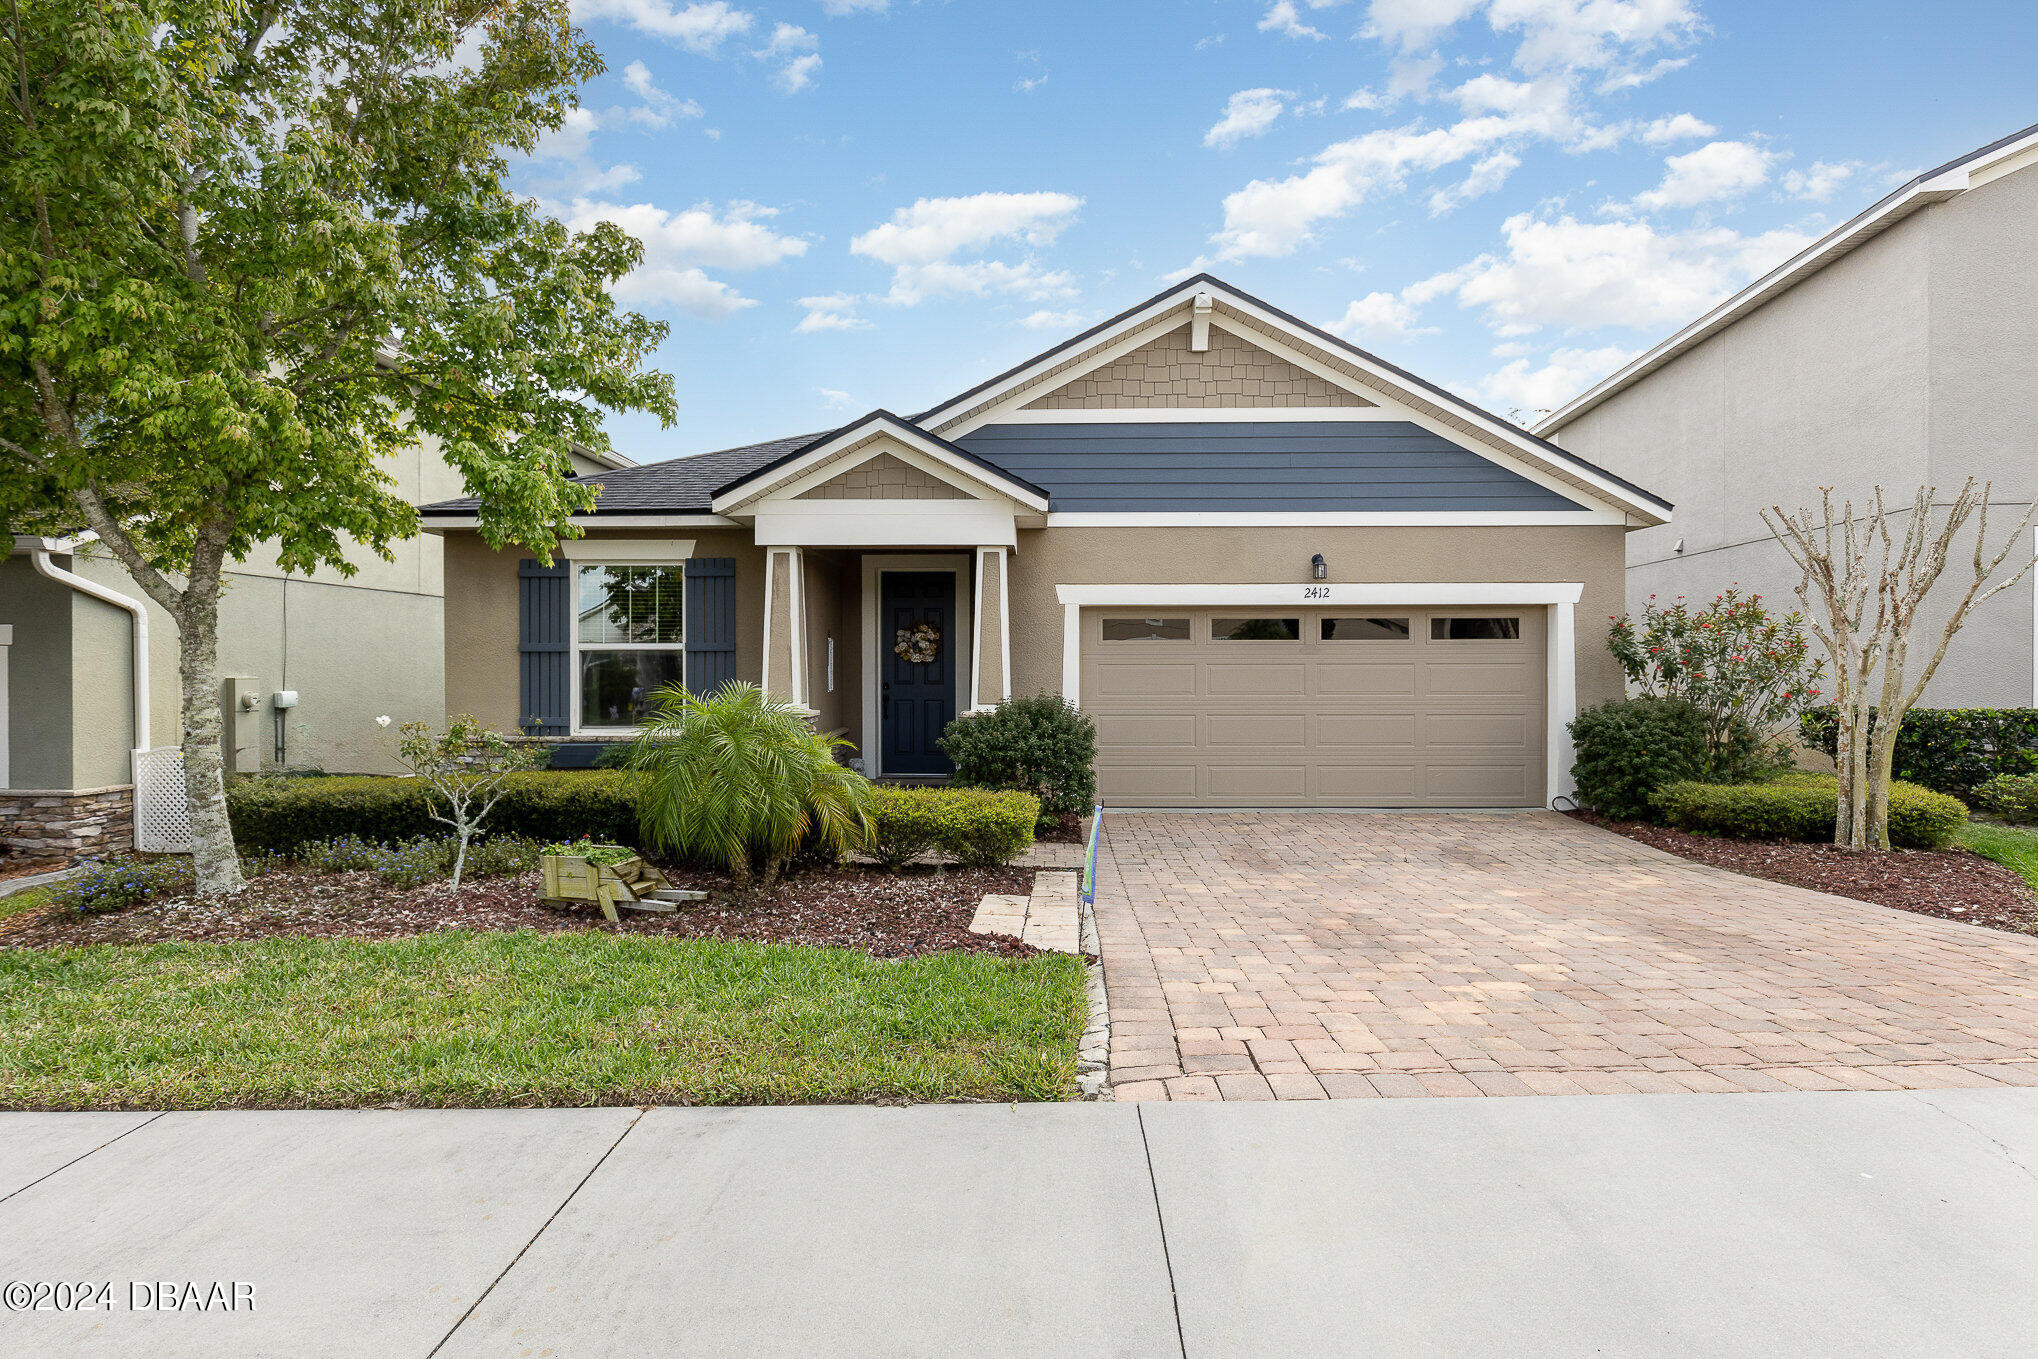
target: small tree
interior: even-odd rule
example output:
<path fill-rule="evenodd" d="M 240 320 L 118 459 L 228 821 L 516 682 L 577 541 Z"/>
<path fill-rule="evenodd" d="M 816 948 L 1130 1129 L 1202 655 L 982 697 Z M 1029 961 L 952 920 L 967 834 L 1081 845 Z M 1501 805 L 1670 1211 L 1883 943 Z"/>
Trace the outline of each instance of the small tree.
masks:
<path fill-rule="evenodd" d="M 444 816 L 433 805 L 429 809 L 433 819 L 452 827 L 458 843 L 448 892 L 459 890 L 470 843 L 505 791 L 510 775 L 537 766 L 544 753 L 530 747 L 519 746 L 467 715 L 456 718 L 442 734 L 421 720 L 402 724 L 397 752 L 405 765 L 448 804 Z"/>
<path fill-rule="evenodd" d="M 1666 608 L 1650 596 L 1639 622 L 1627 615 L 1612 619 L 1608 645 L 1641 697 L 1677 699 L 1692 705 L 1705 719 L 1706 777 L 1722 782 L 1744 777 L 1762 739 L 1780 725 L 1798 716 L 1818 698 L 1824 662 L 1811 657 L 1801 614 L 1773 617 L 1757 594 L 1744 597 L 1732 587 L 1701 609 L 1693 610 L 1681 596 Z"/>
<path fill-rule="evenodd" d="M 1790 513 L 1775 505 L 1762 512 L 1765 524 L 1804 574 L 1796 591 L 1811 613 L 1811 626 L 1834 663 L 1838 805 L 1834 843 L 1854 849 L 1889 849 L 1889 797 L 1896 740 L 1904 718 L 1940 666 L 1953 639 L 1978 605 L 2018 582 L 2031 567 L 2029 560 L 1998 580 L 1997 573 L 2038 513 L 2034 504 L 1992 555 L 1987 551 L 1990 484 L 1968 479 L 1952 501 L 1940 509 L 1937 487 L 1921 486 L 1910 505 L 1891 509 L 1880 485 L 1858 518 L 1851 500 L 1836 509 L 1832 487 L 1822 488 L 1821 506 Z M 1951 559 L 1953 543 L 1970 519 L 1976 521 L 1971 573 L 1940 630 L 1931 635 L 1917 625 L 1921 608 Z M 1930 639 L 1933 652 L 1914 681 L 1908 680 L 1908 655 L 1913 639 Z M 1908 516 L 1899 534 L 1892 521 Z"/>

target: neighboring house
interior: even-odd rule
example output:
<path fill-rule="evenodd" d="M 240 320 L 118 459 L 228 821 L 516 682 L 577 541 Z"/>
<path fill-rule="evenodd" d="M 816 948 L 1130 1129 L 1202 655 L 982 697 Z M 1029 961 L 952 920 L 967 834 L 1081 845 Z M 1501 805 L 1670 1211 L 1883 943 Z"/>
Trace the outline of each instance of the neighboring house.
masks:
<path fill-rule="evenodd" d="M 0 565 L 0 844 L 45 853 L 100 852 L 129 842 L 138 751 L 175 746 L 181 739 L 178 628 L 95 538 L 14 538 Z M 219 651 L 230 772 L 285 768 L 351 772 L 392 771 L 393 739 L 375 718 L 439 720 L 444 714 L 442 539 L 426 534 L 394 545 L 390 562 L 364 549 L 349 554 L 358 573 L 285 574 L 261 551 L 231 569 L 221 608 Z M 463 483 L 429 438 L 389 458 L 385 469 L 412 504 L 460 493 Z M 175 796 L 181 765 L 142 757 Z M 574 459 L 583 472 L 631 465 L 626 458 L 588 455 Z M 136 671 L 137 638 L 145 639 L 147 667 Z M 294 706 L 279 706 L 278 694 L 294 695 Z"/>
<path fill-rule="evenodd" d="M 1930 483 L 1948 500 L 1968 476 L 1992 482 L 1991 543 L 2000 542 L 2038 493 L 2038 129 L 2033 126 L 1913 179 L 1541 422 L 1535 430 L 1596 463 L 1662 491 L 1678 505 L 1676 525 L 1647 528 L 1628 537 L 1628 602 L 1635 609 L 1649 596 L 1708 598 L 1735 582 L 1793 609 L 1800 575 L 1759 519 L 1762 508 L 1813 506 L 1826 485 L 1859 507 L 1878 483 L 1901 505 Z M 2029 576 L 1972 617 L 1930 687 L 1926 701 L 1941 706 L 2024 706 L 2038 702 L 2038 595 Z M 1972 526 L 1939 589 L 1939 622 L 1970 571 Z"/>
<path fill-rule="evenodd" d="M 879 410 L 838 429 L 591 476 L 604 493 L 555 562 L 490 549 L 476 534 L 473 501 L 426 506 L 425 521 L 447 537 L 446 708 L 560 743 L 569 761 L 630 732 L 655 689 L 677 681 L 706 692 L 733 678 L 760 683 L 854 740 L 867 771 L 885 777 L 942 776 L 950 766 L 935 742 L 955 714 L 1044 690 L 1077 701 L 1099 724 L 1101 796 L 1119 806 L 1539 805 L 1566 788 L 1572 712 L 1622 692 L 1600 621 L 1621 607 L 1624 535 L 1670 515 L 1665 501 L 1215 279 L 1200 275 L 910 420 Z"/>

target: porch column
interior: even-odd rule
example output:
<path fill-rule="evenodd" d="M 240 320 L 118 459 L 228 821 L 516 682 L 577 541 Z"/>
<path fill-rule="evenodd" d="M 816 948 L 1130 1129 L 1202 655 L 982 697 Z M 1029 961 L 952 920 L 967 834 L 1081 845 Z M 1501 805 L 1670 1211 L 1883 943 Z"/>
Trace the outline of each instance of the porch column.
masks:
<path fill-rule="evenodd" d="M 797 547 L 774 547 L 767 549 L 762 686 L 770 695 L 812 711 L 807 702 L 807 647 L 804 600 L 804 567 L 802 550 Z"/>
<path fill-rule="evenodd" d="M 1010 550 L 999 545 L 976 548 L 976 587 L 973 611 L 972 682 L 972 710 L 983 710 L 997 706 L 1011 696 L 1008 582 Z"/>
<path fill-rule="evenodd" d="M 9 664 L 13 625 L 0 625 L 0 789 L 11 788 L 9 734 L 10 712 L 9 689 Z"/>

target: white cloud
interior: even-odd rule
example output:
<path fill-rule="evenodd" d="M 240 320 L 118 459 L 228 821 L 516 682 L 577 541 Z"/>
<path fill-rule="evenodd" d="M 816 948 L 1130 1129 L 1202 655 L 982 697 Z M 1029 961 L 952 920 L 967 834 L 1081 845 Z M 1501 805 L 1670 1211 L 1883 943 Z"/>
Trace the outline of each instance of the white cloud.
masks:
<path fill-rule="evenodd" d="M 840 17 L 862 13 L 883 13 L 889 10 L 890 0 L 822 0 L 822 10 L 832 17 Z"/>
<path fill-rule="evenodd" d="M 816 74 L 822 65 L 822 57 L 817 53 L 809 53 L 795 58 L 784 66 L 774 77 L 774 82 L 783 93 L 794 94 L 810 87 Z"/>
<path fill-rule="evenodd" d="M 1016 92 L 1029 93 L 1036 91 L 1047 82 L 1048 76 L 1045 72 L 1036 76 L 1019 78 L 1015 80 L 1013 88 Z"/>
<path fill-rule="evenodd" d="M 629 25 L 641 31 L 674 42 L 690 51 L 705 55 L 716 55 L 724 42 L 749 31 L 755 22 L 753 14 L 733 7 L 724 0 L 708 0 L 679 7 L 662 0 L 573 0 L 571 10 L 575 20 L 605 19 Z"/>
<path fill-rule="evenodd" d="M 1394 102 L 1407 97 L 1425 101 L 1429 96 L 1430 85 L 1443 68 L 1444 62 L 1442 57 L 1433 54 L 1428 56 L 1406 56 L 1399 58 L 1392 63 L 1386 94 L 1387 101 Z"/>
<path fill-rule="evenodd" d="M 1519 32 L 1523 38 L 1514 58 L 1516 66 L 1527 72 L 1593 70 L 1623 67 L 1632 56 L 1690 40 L 1702 30 L 1702 19 L 1690 0 L 1491 0 L 1487 19 L 1496 32 Z"/>
<path fill-rule="evenodd" d="M 1372 0 L 1363 34 L 1408 50 L 1431 45 L 1448 29 L 1477 10 L 1481 0 Z"/>
<path fill-rule="evenodd" d="M 1478 383 L 1478 395 L 1484 403 L 1495 409 L 1512 413 L 1525 426 L 1564 403 L 1632 358 L 1636 351 L 1616 346 L 1591 349 L 1563 348 L 1554 351 L 1541 368 L 1531 368 L 1528 358 L 1516 358 Z"/>
<path fill-rule="evenodd" d="M 739 199 L 718 209 L 706 202 L 675 213 L 649 204 L 620 205 L 592 199 L 576 199 L 566 218 L 568 227 L 585 231 L 599 221 L 611 221 L 644 244 L 644 261 L 614 287 L 618 298 L 631 303 L 664 303 L 702 315 L 723 316 L 756 304 L 724 283 L 709 277 L 704 268 L 744 270 L 766 267 L 807 252 L 807 241 L 775 232 L 765 222 L 776 210 Z"/>
<path fill-rule="evenodd" d="M 1713 136 L 1718 129 L 1689 113 L 1680 113 L 1672 116 L 1656 119 L 1647 124 L 1640 133 L 1642 141 L 1650 145 L 1665 145 L 1673 142 Z"/>
<path fill-rule="evenodd" d="M 835 389 L 817 388 L 817 392 L 822 398 L 825 409 L 836 411 L 845 411 L 854 410 L 856 403 L 851 393 Z"/>
<path fill-rule="evenodd" d="M 1504 253 L 1488 254 L 1403 291 L 1416 303 L 1451 292 L 1462 306 L 1482 309 L 1488 324 L 1502 337 L 1520 336 L 1550 325 L 1586 330 L 1612 325 L 1649 330 L 1690 319 L 1808 243 L 1809 237 L 1786 229 L 1748 236 L 1721 227 L 1662 233 L 1645 221 L 1582 223 L 1567 215 L 1551 219 L 1523 212 L 1503 222 Z"/>
<path fill-rule="evenodd" d="M 1436 327 L 1418 326 L 1419 312 L 1408 298 L 1387 292 L 1376 291 L 1350 303 L 1342 317 L 1327 327 L 1330 331 L 1347 339 L 1373 343 L 1435 333 Z"/>
<path fill-rule="evenodd" d="M 1263 87 L 1237 91 L 1230 96 L 1220 119 L 1206 133 L 1203 140 L 1205 147 L 1227 148 L 1244 139 L 1261 135 L 1268 131 L 1284 110 L 1284 100 L 1292 95 L 1292 91 Z"/>
<path fill-rule="evenodd" d="M 1862 167 L 1860 161 L 1833 162 L 1817 161 L 1806 171 L 1791 170 L 1785 174 L 1782 181 L 1784 190 L 1793 197 L 1820 202 L 1826 201 Z"/>
<path fill-rule="evenodd" d="M 1055 311 L 1042 309 L 1034 311 L 1022 319 L 1020 324 L 1030 329 L 1051 329 L 1075 332 L 1085 327 L 1089 319 L 1087 313 L 1074 310 Z"/>
<path fill-rule="evenodd" d="M 1465 177 L 1457 183 L 1432 193 L 1429 202 L 1431 216 L 1445 215 L 1463 203 L 1494 192 L 1502 186 L 1508 177 L 1521 163 L 1520 158 L 1509 152 L 1499 151 L 1479 160 Z"/>
<path fill-rule="evenodd" d="M 1320 41 L 1325 39 L 1327 35 L 1303 21 L 1294 0 L 1280 0 L 1271 6 L 1256 27 L 1262 32 L 1275 32 L 1287 37 Z"/>
<path fill-rule="evenodd" d="M 542 133 L 530 154 L 533 160 L 582 161 L 589 155 L 592 135 L 601 124 L 598 114 L 586 108 L 575 107 L 566 109 L 560 127 Z"/>
<path fill-rule="evenodd" d="M 814 34 L 800 26 L 781 21 L 775 24 L 772 34 L 766 46 L 755 54 L 761 58 L 770 58 L 793 52 L 814 50 L 818 45 L 818 40 Z"/>
<path fill-rule="evenodd" d="M 795 327 L 795 333 L 808 333 L 869 328 L 871 323 L 856 313 L 861 299 L 849 294 L 832 294 L 799 298 L 799 305 L 807 309 L 807 314 Z"/>
<path fill-rule="evenodd" d="M 912 206 L 895 210 L 890 220 L 852 239 L 851 252 L 894 265 L 931 263 L 948 259 L 963 250 L 980 247 L 1002 239 L 1014 239 L 1035 247 L 1049 244 L 1071 221 L 1084 202 L 1080 197 L 1054 192 L 1014 193 L 986 192 L 970 196 L 917 200 Z"/>
<path fill-rule="evenodd" d="M 1385 107 L 1386 101 L 1379 95 L 1365 89 L 1360 89 L 1347 96 L 1339 106 L 1345 111 L 1364 110 L 1377 110 Z"/>
<path fill-rule="evenodd" d="M 1686 154 L 1666 158 L 1666 174 L 1658 188 L 1635 195 L 1635 204 L 1655 211 L 1667 207 L 1691 207 L 1741 196 L 1766 182 L 1777 154 L 1748 142 L 1714 141 Z"/>
<path fill-rule="evenodd" d="M 629 120 L 660 129 L 667 127 L 677 118 L 700 118 L 705 112 L 693 99 L 678 99 L 659 87 L 643 62 L 631 61 L 623 72 L 624 84 L 645 102 L 627 111 Z"/>

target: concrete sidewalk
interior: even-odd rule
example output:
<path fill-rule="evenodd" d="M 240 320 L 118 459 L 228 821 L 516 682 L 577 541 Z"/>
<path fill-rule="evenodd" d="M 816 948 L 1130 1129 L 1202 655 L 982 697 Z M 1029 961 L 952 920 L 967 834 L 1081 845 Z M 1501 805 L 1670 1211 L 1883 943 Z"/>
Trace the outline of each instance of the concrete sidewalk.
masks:
<path fill-rule="evenodd" d="M 240 1113 L 0 1115 L 0 1280 L 111 1284 L 97 1311 L 0 1311 L 0 1354 L 383 1356 L 1179 1356 L 2028 1355 L 2038 1325 L 2038 1090 L 1208 1105 Z"/>

